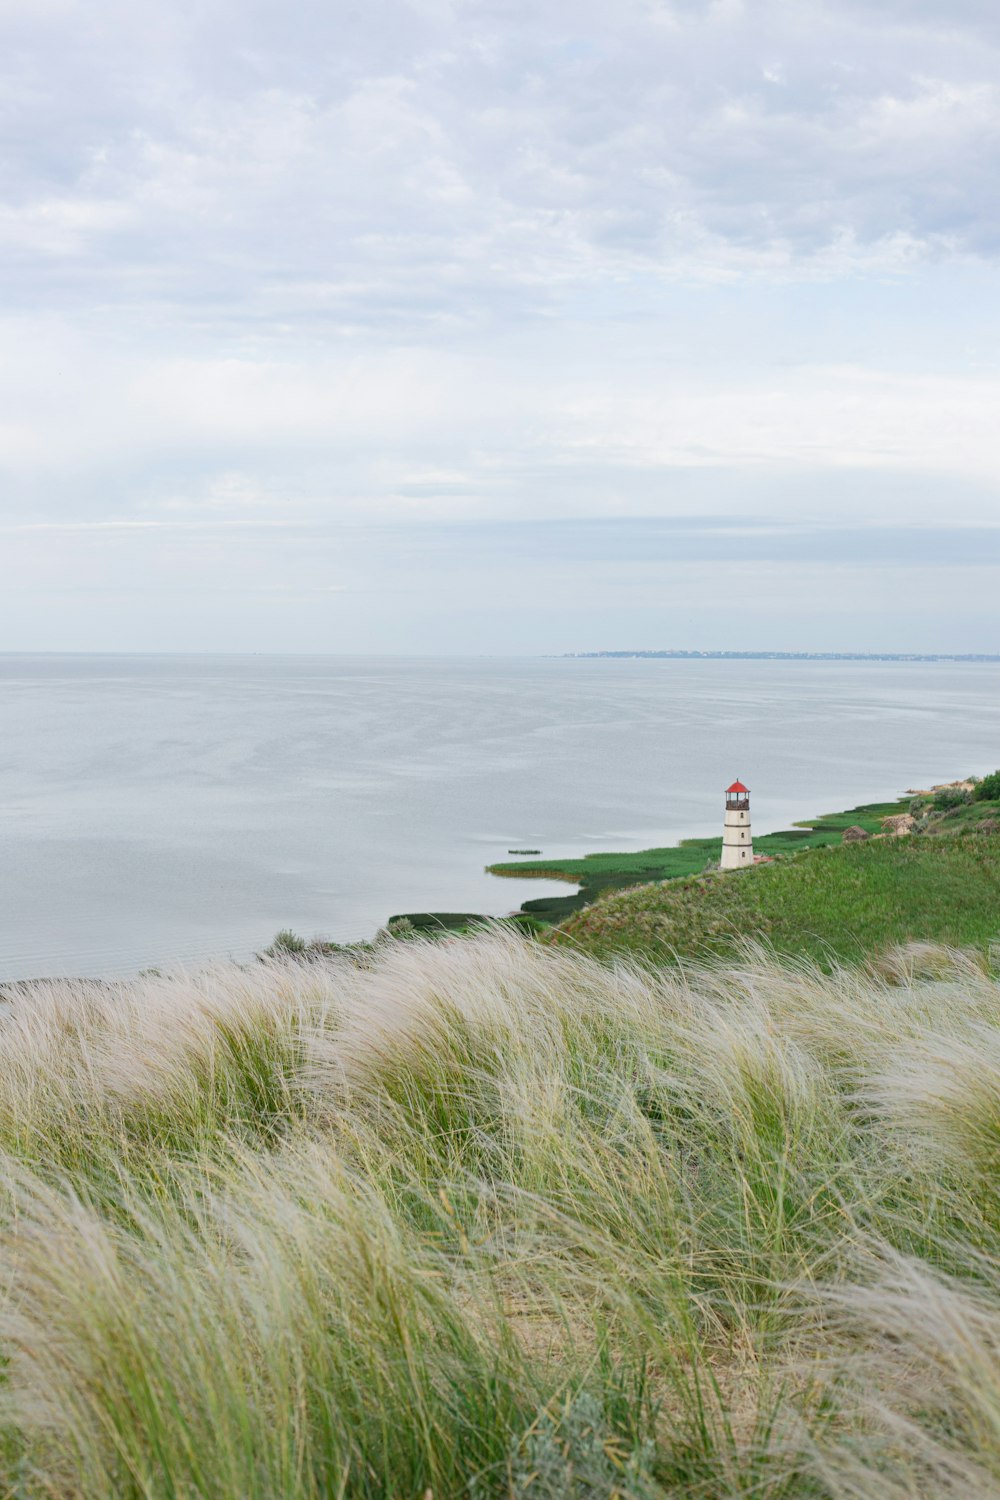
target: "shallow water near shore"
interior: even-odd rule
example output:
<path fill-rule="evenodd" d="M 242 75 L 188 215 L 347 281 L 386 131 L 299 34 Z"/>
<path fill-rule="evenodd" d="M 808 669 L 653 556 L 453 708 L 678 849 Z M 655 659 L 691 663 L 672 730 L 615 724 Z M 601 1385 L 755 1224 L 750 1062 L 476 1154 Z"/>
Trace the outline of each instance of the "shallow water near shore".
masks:
<path fill-rule="evenodd" d="M 248 956 L 282 927 L 343 940 L 370 936 L 393 912 L 440 909 L 506 913 L 527 897 L 568 888 L 552 882 L 497 880 L 483 869 L 518 847 L 562 854 L 668 845 L 721 827 L 722 789 L 738 775 L 751 786 L 754 830 L 769 831 L 803 818 L 1000 765 L 1000 666 L 994 664 L 635 660 L 66 655 L 0 657 L 0 858 L 0 978 L 126 973 L 147 965 L 197 962 L 212 956 Z"/>

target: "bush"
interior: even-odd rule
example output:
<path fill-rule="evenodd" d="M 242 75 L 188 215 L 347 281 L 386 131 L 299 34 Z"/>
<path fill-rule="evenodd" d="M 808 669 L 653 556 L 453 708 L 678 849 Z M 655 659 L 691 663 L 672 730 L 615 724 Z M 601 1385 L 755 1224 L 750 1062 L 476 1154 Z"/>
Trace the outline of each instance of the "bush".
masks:
<path fill-rule="evenodd" d="M 973 795 L 966 789 L 955 787 L 945 787 L 936 792 L 933 799 L 933 807 L 938 811 L 951 811 L 970 803 Z"/>
<path fill-rule="evenodd" d="M 975 800 L 1000 800 L 1000 768 L 981 779 L 975 787 L 974 794 Z"/>
<path fill-rule="evenodd" d="M 275 936 L 270 947 L 266 950 L 267 956 L 274 957 L 303 953 L 307 947 L 306 941 L 292 930 L 288 929 L 282 929 Z"/>
<path fill-rule="evenodd" d="M 389 936 L 398 940 L 408 940 L 418 936 L 418 928 L 410 918 L 404 915 L 392 917 L 387 923 L 385 931 Z"/>

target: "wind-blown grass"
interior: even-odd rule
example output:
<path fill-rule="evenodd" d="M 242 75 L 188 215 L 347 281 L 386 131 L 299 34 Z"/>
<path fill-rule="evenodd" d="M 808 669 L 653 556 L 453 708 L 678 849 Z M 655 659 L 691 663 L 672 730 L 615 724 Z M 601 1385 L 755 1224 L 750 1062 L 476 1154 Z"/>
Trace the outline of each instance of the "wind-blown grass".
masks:
<path fill-rule="evenodd" d="M 992 1496 L 1000 1485 L 1000 986 L 980 961 L 929 947 L 885 959 L 880 971 L 822 973 L 747 949 L 731 966 L 656 973 L 603 965 L 499 931 L 463 942 L 389 944 L 363 968 L 343 957 L 143 979 L 111 986 L 50 984 L 10 991 L 0 1021 L 0 1214 L 3 1236 L 3 1493 L 13 1496 L 126 1497 L 518 1496 L 858 1497 Z"/>

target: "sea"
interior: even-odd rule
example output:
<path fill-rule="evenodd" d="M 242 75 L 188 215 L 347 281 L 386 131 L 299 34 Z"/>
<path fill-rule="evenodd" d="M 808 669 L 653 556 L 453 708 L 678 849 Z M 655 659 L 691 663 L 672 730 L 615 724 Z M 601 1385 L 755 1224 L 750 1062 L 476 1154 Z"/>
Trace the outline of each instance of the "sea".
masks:
<path fill-rule="evenodd" d="M 211 958 L 249 958 L 283 928 L 341 941 L 370 937 L 393 914 L 430 909 L 505 914 L 529 897 L 570 888 L 553 882 L 493 878 L 484 868 L 519 848 L 560 856 L 660 846 L 721 829 L 724 788 L 737 776 L 751 787 L 754 831 L 774 831 L 798 820 L 1000 766 L 1000 665 L 994 663 L 159 655 L 6 655 L 0 663 L 0 978 L 127 974 L 151 967 L 200 965 Z"/>

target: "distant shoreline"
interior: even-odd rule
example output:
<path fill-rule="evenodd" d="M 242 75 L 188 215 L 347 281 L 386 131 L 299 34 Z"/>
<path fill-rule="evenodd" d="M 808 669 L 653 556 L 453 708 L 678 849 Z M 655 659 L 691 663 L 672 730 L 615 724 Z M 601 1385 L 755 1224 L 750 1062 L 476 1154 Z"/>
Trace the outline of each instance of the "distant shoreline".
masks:
<path fill-rule="evenodd" d="M 932 663 L 937 662 L 966 663 L 1000 663 L 1000 654 L 969 653 L 811 652 L 777 651 L 732 651 L 656 650 L 573 652 L 562 653 L 557 659 L 668 659 L 701 660 L 859 661 Z"/>

